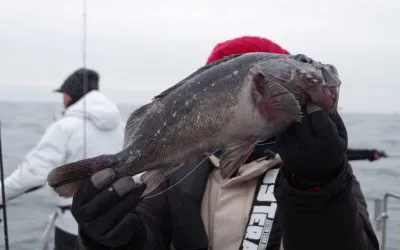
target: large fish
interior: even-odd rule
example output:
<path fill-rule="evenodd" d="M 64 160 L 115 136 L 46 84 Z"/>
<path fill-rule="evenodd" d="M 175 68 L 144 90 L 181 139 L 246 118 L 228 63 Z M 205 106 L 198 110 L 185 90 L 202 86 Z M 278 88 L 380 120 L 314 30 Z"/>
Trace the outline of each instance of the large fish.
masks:
<path fill-rule="evenodd" d="M 62 197 L 72 197 L 79 188 L 83 179 L 105 168 L 112 168 L 121 176 L 132 176 L 145 172 L 140 179 L 147 184 L 146 195 L 161 183 L 168 175 L 191 159 L 205 153 L 222 148 L 224 152 L 220 158 L 220 170 L 223 178 L 228 178 L 243 164 L 258 142 L 275 136 L 285 130 L 292 122 L 301 121 L 302 117 L 301 106 L 311 102 L 328 112 L 334 112 L 337 108 L 338 92 L 341 82 L 334 66 L 317 62 L 304 55 L 285 55 L 266 53 L 250 53 L 230 56 L 203 67 L 157 96 L 149 103 L 134 111 L 127 120 L 123 150 L 116 154 L 102 155 L 67 164 L 53 170 L 48 176 L 48 184 Z"/>

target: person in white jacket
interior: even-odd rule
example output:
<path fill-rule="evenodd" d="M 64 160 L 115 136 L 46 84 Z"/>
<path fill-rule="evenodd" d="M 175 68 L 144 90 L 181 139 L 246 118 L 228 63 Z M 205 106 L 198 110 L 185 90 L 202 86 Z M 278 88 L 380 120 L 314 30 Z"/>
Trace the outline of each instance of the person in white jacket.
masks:
<path fill-rule="evenodd" d="M 56 167 L 85 158 L 93 157 L 98 155 L 115 153 L 121 150 L 123 145 L 124 127 L 120 112 L 116 105 L 99 92 L 99 75 L 96 71 L 88 69 L 78 69 L 68 76 L 60 88 L 54 91 L 63 93 L 64 105 L 65 109 L 61 118 L 49 126 L 39 142 L 27 155 L 20 165 L 4 180 L 6 199 L 12 199 L 31 190 L 45 185 L 48 173 Z M 55 224 L 56 228 L 54 240 L 55 250 L 68 250 L 75 249 L 76 237 L 78 233 L 78 226 L 69 209 L 73 199 L 64 199 L 54 194 L 58 207 L 58 216 Z M 84 85 L 84 76 L 87 80 Z M 0 200 L 0 206 L 4 203 Z"/>

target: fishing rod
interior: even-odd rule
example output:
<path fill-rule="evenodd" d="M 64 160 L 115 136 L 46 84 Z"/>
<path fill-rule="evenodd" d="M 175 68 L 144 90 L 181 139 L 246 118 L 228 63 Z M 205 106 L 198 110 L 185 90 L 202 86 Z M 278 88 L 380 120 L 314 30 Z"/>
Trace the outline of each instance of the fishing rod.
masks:
<path fill-rule="evenodd" d="M 44 187 L 44 185 L 40 185 L 38 186 L 34 186 L 36 187 L 31 188 L 26 191 L 22 193 L 17 195 L 10 198 L 8 198 L 8 201 L 12 200 L 16 198 L 25 194 L 27 194 L 34 191 L 39 189 L 43 187 Z M 0 205 L 0 209 L 4 208 L 3 207 L 3 205 Z M 0 219 L 0 223 L 2 220 L 3 219 Z"/>
<path fill-rule="evenodd" d="M 5 246 L 5 250 L 9 250 L 8 233 L 7 214 L 6 198 L 5 194 L 4 179 L 4 172 L 3 159 L 1 139 L 2 138 L 1 133 L 2 132 L 1 129 L 2 125 L 0 120 L 0 168 L 1 176 L 0 174 L 2 193 L 2 202 L 3 217 L 4 221 L 3 224 L 4 236 Z"/>
<path fill-rule="evenodd" d="M 390 158 L 388 159 L 393 158 L 400 158 L 400 153 L 389 153 L 385 154 L 386 155 L 382 157 L 386 158 Z"/>
<path fill-rule="evenodd" d="M 387 153 L 384 151 L 377 151 L 377 152 L 381 159 L 382 158 L 386 158 L 390 159 L 391 157 L 391 159 L 396 158 L 400 158 L 400 153 Z"/>
<path fill-rule="evenodd" d="M 83 54 L 82 56 L 84 73 L 83 86 L 84 94 L 83 98 L 84 110 L 85 114 L 84 117 L 84 133 L 83 137 L 84 143 L 84 156 L 86 159 L 86 100 L 85 96 L 88 90 L 88 83 L 87 85 L 88 78 L 86 70 L 86 0 L 83 0 Z M 7 215 L 7 211 L 5 191 L 4 182 L 4 170 L 2 153 L 1 138 L 1 120 L 0 122 L 0 177 L 2 192 L 2 200 L 3 202 L 0 208 L 3 212 L 3 220 L 4 220 L 3 224 L 5 244 L 5 250 L 9 250 L 8 230 Z M 23 194 L 29 193 L 33 191 L 43 187 L 45 185 L 39 185 L 41 186 L 34 187 L 24 192 Z"/>
<path fill-rule="evenodd" d="M 83 0 L 83 35 L 82 48 L 83 52 L 82 53 L 82 57 L 84 73 L 83 89 L 84 93 L 83 98 L 84 113 L 83 126 L 83 148 L 84 158 L 86 158 L 86 107 L 86 95 L 88 90 L 87 77 L 88 79 L 86 68 L 86 53 L 87 55 L 86 47 L 86 43 L 87 37 L 86 39 L 87 27 L 87 16 L 86 11 L 87 13 L 87 7 L 86 0 Z"/>

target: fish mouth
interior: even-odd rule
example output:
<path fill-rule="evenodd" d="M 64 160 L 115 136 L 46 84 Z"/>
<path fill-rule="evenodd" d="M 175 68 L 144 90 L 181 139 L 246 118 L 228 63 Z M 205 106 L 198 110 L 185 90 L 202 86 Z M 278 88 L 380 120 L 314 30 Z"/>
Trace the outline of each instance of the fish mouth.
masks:
<path fill-rule="evenodd" d="M 312 104 L 313 103 L 319 107 L 326 112 L 332 114 L 336 112 L 338 107 L 338 105 L 340 86 L 338 85 L 334 86 L 330 86 L 325 84 L 323 85 L 317 85 L 313 86 L 313 88 L 308 89 L 308 94 L 309 100 Z"/>
<path fill-rule="evenodd" d="M 325 110 L 327 112 L 331 114 L 336 112 L 338 107 L 339 94 L 340 90 L 341 82 L 337 74 L 337 70 L 334 66 L 327 64 L 319 67 L 321 71 L 324 83 L 321 87 L 320 95 L 318 99 L 315 103 Z"/>
<path fill-rule="evenodd" d="M 306 97 L 301 99 L 303 99 L 302 105 L 306 104 L 308 101 L 318 106 L 326 112 L 331 113 L 335 113 L 338 107 L 339 93 L 340 91 L 341 81 L 333 76 L 328 72 L 326 70 L 322 70 L 322 75 L 312 76 L 312 74 L 307 74 L 303 72 L 299 71 L 300 77 L 301 80 L 296 85 L 302 90 Z"/>
<path fill-rule="evenodd" d="M 333 65 L 316 62 L 311 59 L 304 56 L 298 56 L 297 60 L 301 61 L 303 63 L 311 65 L 311 67 L 301 66 L 294 71 L 294 78 L 297 79 L 295 84 L 301 91 L 301 105 L 305 105 L 309 102 L 313 103 L 326 112 L 332 114 L 336 112 L 338 108 L 338 102 L 341 83 L 337 70 Z"/>
<path fill-rule="evenodd" d="M 336 112 L 338 107 L 338 103 L 340 88 L 339 84 L 338 86 L 324 86 L 323 89 L 323 94 L 325 101 L 324 108 L 327 112 L 332 113 Z"/>

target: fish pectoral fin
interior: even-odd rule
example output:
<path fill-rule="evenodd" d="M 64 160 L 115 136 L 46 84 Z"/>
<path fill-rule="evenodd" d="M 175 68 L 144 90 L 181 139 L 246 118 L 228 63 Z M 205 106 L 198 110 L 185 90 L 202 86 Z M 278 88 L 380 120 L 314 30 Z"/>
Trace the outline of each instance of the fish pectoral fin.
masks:
<path fill-rule="evenodd" d="M 223 148 L 223 152 L 220 157 L 220 171 L 221 175 L 224 179 L 232 176 L 247 159 L 253 151 L 256 145 L 260 138 L 256 138 L 251 140 L 233 144 Z"/>
<path fill-rule="evenodd" d="M 164 167 L 156 169 L 151 170 L 144 173 L 140 178 L 141 181 L 146 184 L 146 189 L 142 195 L 142 197 L 143 197 L 147 195 L 156 189 L 161 183 L 167 179 L 167 177 L 179 168 L 185 164 L 183 163 L 178 165 L 170 167 Z"/>

